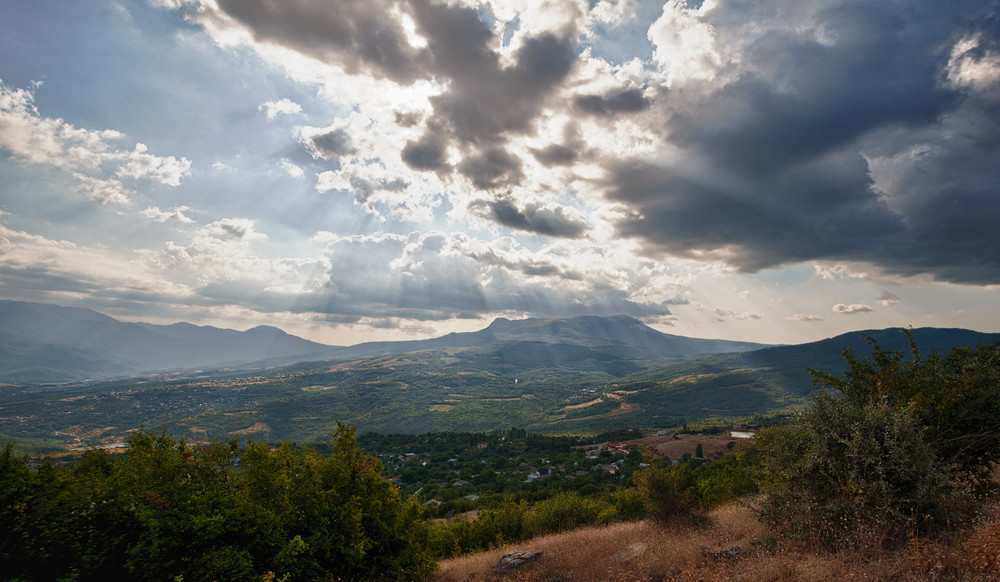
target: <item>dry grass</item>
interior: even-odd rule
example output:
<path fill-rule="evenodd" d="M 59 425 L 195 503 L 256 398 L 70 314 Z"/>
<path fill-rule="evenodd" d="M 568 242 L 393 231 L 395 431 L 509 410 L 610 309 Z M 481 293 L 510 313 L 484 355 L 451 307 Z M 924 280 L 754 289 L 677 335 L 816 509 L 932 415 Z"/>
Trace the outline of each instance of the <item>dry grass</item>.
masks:
<path fill-rule="evenodd" d="M 974 531 L 950 540 L 914 540 L 898 551 L 866 549 L 828 553 L 789 543 L 779 543 L 758 523 L 749 509 L 732 505 L 714 511 L 706 522 L 663 526 L 648 522 L 623 523 L 601 528 L 587 528 L 537 539 L 488 552 L 441 562 L 435 582 L 511 580 L 515 582 L 668 581 L 838 581 L 842 580 L 931 581 L 1000 581 L 1000 505 L 995 505 L 985 515 Z M 536 549 L 544 551 L 542 557 L 530 566 L 502 577 L 490 571 L 501 555 L 514 549 Z M 735 558 L 717 558 L 704 554 L 699 548 L 700 544 L 719 549 L 739 546 L 742 554 Z"/>

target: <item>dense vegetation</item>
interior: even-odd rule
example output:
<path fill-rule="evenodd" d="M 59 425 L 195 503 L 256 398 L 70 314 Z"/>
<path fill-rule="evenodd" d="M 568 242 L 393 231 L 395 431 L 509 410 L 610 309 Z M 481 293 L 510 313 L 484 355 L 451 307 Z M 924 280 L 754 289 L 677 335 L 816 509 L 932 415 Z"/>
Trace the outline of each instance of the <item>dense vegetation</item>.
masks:
<path fill-rule="evenodd" d="M 1000 456 L 1000 344 L 956 349 L 946 356 L 935 352 L 925 359 L 912 341 L 909 357 L 901 351 L 883 350 L 873 340 L 871 358 L 858 358 L 850 350 L 843 353 L 849 367 L 840 377 L 815 372 L 816 382 L 833 390 L 817 396 L 793 425 L 765 431 L 756 440 L 765 460 L 767 494 L 761 517 L 776 530 L 812 540 L 828 547 L 900 543 L 915 536 L 950 530 L 969 521 L 980 504 L 992 465 Z"/>
<path fill-rule="evenodd" d="M 69 467 L 46 462 L 32 469 L 8 447 L 0 457 L 0 561 L 3 580 L 305 580 L 421 578 L 433 569 L 433 561 L 419 542 L 420 510 L 413 500 L 404 500 L 381 472 L 381 464 L 356 446 L 353 430 L 341 424 L 335 436 L 331 456 L 324 458 L 314 451 L 285 445 L 274 449 L 261 441 L 242 446 L 235 441 L 204 447 L 190 447 L 166 434 L 136 433 L 129 438 L 129 452 L 120 456 L 92 450 Z"/>

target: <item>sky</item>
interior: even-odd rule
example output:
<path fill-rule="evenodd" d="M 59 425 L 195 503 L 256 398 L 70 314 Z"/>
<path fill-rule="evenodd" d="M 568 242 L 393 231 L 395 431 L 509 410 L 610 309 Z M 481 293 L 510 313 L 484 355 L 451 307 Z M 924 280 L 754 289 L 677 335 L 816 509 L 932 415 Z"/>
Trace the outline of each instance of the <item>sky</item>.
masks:
<path fill-rule="evenodd" d="M 33 0 L 0 6 L 0 298 L 87 307 L 126 321 L 187 322 L 238 329 L 268 324 L 328 345 L 428 337 L 483 328 L 495 318 L 630 315 L 668 334 L 795 344 L 860 329 L 936 326 L 1000 332 L 1000 5 L 994 0 L 720 0 L 651 2 L 640 0 L 93 0 Z"/>

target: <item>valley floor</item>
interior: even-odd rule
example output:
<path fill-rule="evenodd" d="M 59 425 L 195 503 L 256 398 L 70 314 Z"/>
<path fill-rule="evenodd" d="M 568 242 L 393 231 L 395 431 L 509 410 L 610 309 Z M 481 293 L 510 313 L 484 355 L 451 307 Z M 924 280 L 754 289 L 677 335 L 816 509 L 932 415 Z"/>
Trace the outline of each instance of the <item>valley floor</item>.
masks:
<path fill-rule="evenodd" d="M 973 531 L 950 540 L 914 540 L 897 551 L 862 549 L 829 553 L 776 541 L 745 507 L 729 506 L 712 512 L 707 523 L 664 527 L 648 521 L 625 523 L 604 527 L 587 528 L 545 537 L 487 552 L 441 562 L 434 582 L 451 582 L 506 579 L 521 582 L 674 581 L 816 581 L 871 580 L 961 581 L 1000 580 L 1000 504 L 994 504 Z M 502 554 L 516 549 L 542 550 L 542 557 L 522 569 L 503 576 L 490 572 Z M 740 547 L 737 557 L 715 557 L 705 547 L 718 550 Z"/>

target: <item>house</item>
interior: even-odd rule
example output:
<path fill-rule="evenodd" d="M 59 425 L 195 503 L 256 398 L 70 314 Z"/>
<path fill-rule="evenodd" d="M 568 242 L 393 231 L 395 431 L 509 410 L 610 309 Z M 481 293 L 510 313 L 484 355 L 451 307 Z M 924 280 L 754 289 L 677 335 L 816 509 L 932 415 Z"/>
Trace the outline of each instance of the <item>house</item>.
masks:
<path fill-rule="evenodd" d="M 617 442 L 615 443 L 609 443 L 608 446 L 609 449 L 612 453 L 617 454 L 628 455 L 630 451 L 629 450 L 629 446 L 627 443 Z"/>

